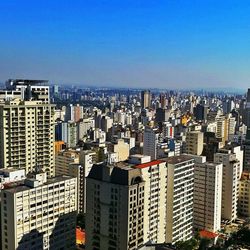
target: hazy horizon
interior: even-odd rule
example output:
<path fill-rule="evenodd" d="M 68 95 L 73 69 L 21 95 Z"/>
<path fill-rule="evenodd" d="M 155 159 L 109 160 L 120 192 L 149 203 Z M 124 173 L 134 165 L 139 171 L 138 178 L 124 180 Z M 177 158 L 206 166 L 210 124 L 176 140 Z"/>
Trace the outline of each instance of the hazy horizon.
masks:
<path fill-rule="evenodd" d="M 38 1 L 32 2 L 27 0 L 21 1 L 1 1 L 0 6 L 0 53 L 1 57 L 0 66 L 0 79 L 3 83 L 7 78 L 24 78 L 47 79 L 51 82 L 60 83 L 82 83 L 86 85 L 131 87 L 146 88 L 165 88 L 188 89 L 224 88 L 247 89 L 250 83 L 250 35 L 249 31 L 250 15 L 250 3 L 246 1 L 219 1 L 211 0 L 197 1 L 191 0 L 169 1 L 149 1 L 135 0 L 117 1 L 113 0 L 57 1 Z"/>

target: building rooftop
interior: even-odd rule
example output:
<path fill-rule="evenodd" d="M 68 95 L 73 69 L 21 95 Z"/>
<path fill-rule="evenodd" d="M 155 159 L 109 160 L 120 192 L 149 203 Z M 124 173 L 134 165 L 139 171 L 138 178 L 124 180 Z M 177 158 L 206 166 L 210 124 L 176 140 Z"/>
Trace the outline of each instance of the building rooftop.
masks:
<path fill-rule="evenodd" d="M 5 187 L 4 192 L 16 193 L 25 191 L 31 189 L 35 188 L 24 184 L 25 179 L 24 181 L 9 183 L 11 184 L 5 184 L 4 187 Z M 63 175 L 65 176 L 59 176 L 47 179 L 47 182 L 46 182 L 39 186 L 42 186 L 48 185 L 50 184 L 59 182 L 68 180 L 74 178 L 74 177 Z M 33 178 L 32 179 L 28 178 L 25 180 L 37 180 Z"/>
<path fill-rule="evenodd" d="M 35 85 L 48 84 L 48 80 L 40 80 L 24 79 L 9 79 L 7 82 L 8 84 L 13 85 Z"/>
<path fill-rule="evenodd" d="M 186 155 L 181 155 L 179 156 L 174 156 L 167 158 L 163 159 L 167 162 L 165 163 L 173 164 L 177 164 L 187 161 L 192 160 L 194 159 L 190 156 Z"/>
<path fill-rule="evenodd" d="M 136 165 L 133 167 L 141 169 L 146 168 L 152 166 L 157 165 L 164 162 L 163 160 L 155 160 L 153 161 L 149 161 L 151 162 L 144 163 L 137 165 Z"/>
<path fill-rule="evenodd" d="M 0 174 L 5 173 L 10 173 L 22 170 L 24 169 L 10 168 L 2 168 L 4 169 L 0 169 Z"/>

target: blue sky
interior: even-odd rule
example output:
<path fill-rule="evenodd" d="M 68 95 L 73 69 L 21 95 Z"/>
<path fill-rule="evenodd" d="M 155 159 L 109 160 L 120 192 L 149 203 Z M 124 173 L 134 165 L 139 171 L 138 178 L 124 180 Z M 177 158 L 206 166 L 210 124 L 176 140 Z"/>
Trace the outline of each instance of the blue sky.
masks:
<path fill-rule="evenodd" d="M 250 83 L 250 2 L 246 0 L 157 0 L 80 0 L 69 1 L 57 0 L 1 0 L 0 5 L 0 80 L 17 77 L 49 79 L 53 83 L 75 83 L 91 85 L 134 87 L 185 88 L 227 87 L 248 88 Z"/>

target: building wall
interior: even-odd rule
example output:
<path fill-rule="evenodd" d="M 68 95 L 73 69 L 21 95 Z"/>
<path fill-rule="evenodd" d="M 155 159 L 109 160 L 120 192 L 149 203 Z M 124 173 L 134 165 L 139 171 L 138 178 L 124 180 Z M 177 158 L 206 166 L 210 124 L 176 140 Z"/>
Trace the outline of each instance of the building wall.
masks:
<path fill-rule="evenodd" d="M 142 176 L 145 183 L 145 190 L 144 213 L 144 242 L 151 241 L 157 243 L 161 243 L 165 242 L 166 226 L 166 186 L 167 178 L 166 180 L 167 173 L 166 162 L 162 162 L 142 169 Z"/>
<path fill-rule="evenodd" d="M 101 177 L 105 179 L 99 180 L 89 177 L 87 179 L 87 198 L 86 221 L 86 250 L 94 249 L 98 250 L 107 249 L 114 250 L 118 249 L 125 250 L 135 250 L 143 244 L 143 217 L 144 195 L 144 182 L 140 181 L 134 184 L 124 185 L 122 183 L 118 184 L 112 183 L 112 181 L 107 179 L 110 175 Z M 102 171 L 112 171 L 112 169 L 107 169 L 107 168 Z M 133 172 L 140 173 L 136 170 L 128 170 Z"/>
<path fill-rule="evenodd" d="M 239 183 L 239 196 L 238 209 L 239 215 L 246 217 L 250 217 L 250 182 L 249 178 L 247 179 L 241 179 Z"/>
<path fill-rule="evenodd" d="M 69 175 L 69 165 L 73 163 L 79 163 L 79 152 L 78 152 L 74 150 L 66 150 L 58 153 L 55 157 L 55 170 L 56 176 L 61 175 Z"/>
<path fill-rule="evenodd" d="M 192 132 L 188 132 L 186 138 L 186 150 L 187 154 L 200 155 L 202 154 L 203 148 L 203 133 L 198 131 L 190 131 Z"/>
<path fill-rule="evenodd" d="M 113 147 L 113 152 L 118 153 L 118 161 L 124 161 L 128 159 L 130 150 L 129 145 L 130 144 L 123 142 L 125 141 L 121 139 L 117 141 L 117 144 L 114 144 Z"/>
<path fill-rule="evenodd" d="M 231 153 L 227 154 L 221 153 L 216 153 L 214 156 L 214 162 L 217 163 L 222 163 L 223 165 L 223 172 L 222 193 L 222 218 L 224 219 L 231 220 L 229 221 L 236 219 L 237 215 L 237 205 L 239 193 L 239 189 L 238 184 L 241 174 L 241 162 L 236 159 L 236 155 Z"/>

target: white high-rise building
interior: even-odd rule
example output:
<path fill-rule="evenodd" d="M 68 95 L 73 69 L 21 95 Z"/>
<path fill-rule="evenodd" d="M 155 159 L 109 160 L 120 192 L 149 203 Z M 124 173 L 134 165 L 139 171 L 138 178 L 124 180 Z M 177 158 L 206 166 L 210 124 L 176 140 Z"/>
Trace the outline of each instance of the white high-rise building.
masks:
<path fill-rule="evenodd" d="M 152 161 L 133 166 L 135 168 L 140 169 L 142 177 L 145 182 L 144 193 L 144 220 L 143 218 L 144 243 L 151 241 L 157 243 L 164 243 L 166 238 L 166 191 L 167 175 L 167 171 L 166 162 L 159 160 Z"/>
<path fill-rule="evenodd" d="M 225 122 L 225 117 L 223 116 L 218 116 L 215 118 L 216 124 L 216 137 L 219 138 L 224 138 L 225 136 L 225 127 L 226 129 Z"/>
<path fill-rule="evenodd" d="M 221 211 L 222 189 L 223 166 L 220 162 L 219 164 L 206 162 L 206 156 L 196 156 L 192 155 L 195 161 L 194 168 L 194 212 L 193 216 L 194 222 L 194 227 L 198 229 L 204 229 L 211 232 L 215 232 L 221 229 Z"/>
<path fill-rule="evenodd" d="M 144 131 L 143 142 L 143 154 L 151 156 L 151 160 L 155 160 L 157 157 L 157 147 L 159 135 L 159 133 L 157 129 L 153 129 L 149 127 L 146 127 Z"/>
<path fill-rule="evenodd" d="M 150 108 L 151 104 L 151 94 L 149 90 L 144 90 L 146 91 L 142 91 L 141 94 L 141 104 L 142 108 Z"/>
<path fill-rule="evenodd" d="M 50 104 L 49 90 L 49 86 L 44 86 L 48 83 L 47 81 L 35 80 L 9 79 L 6 84 L 7 92 L 12 90 L 13 94 L 12 97 L 8 96 L 0 95 L 0 140 L 1 144 L 0 151 L 0 167 L 5 168 L 13 167 L 14 168 L 23 168 L 28 173 L 38 169 L 45 171 L 50 176 L 54 176 L 54 115 L 55 105 Z"/>
<path fill-rule="evenodd" d="M 0 128 L 0 139 L 1 143 L 0 152 L 0 166 L 4 168 L 14 167 L 15 168 L 24 168 L 28 174 L 38 168 L 43 171 L 47 172 L 48 176 L 54 176 L 55 173 L 54 166 L 54 105 L 42 102 L 43 101 L 25 101 L 18 99 L 11 101 L 0 101 L 0 124 L 3 124 Z"/>
<path fill-rule="evenodd" d="M 184 241 L 188 240 L 192 237 L 193 227 L 193 199 L 194 177 L 194 160 L 192 157 L 185 155 L 176 156 L 170 157 L 166 159 L 167 165 L 167 187 L 166 206 L 167 210 L 166 217 L 166 242 L 174 244 L 175 243 L 182 240 Z"/>
<path fill-rule="evenodd" d="M 80 197 L 81 203 L 79 207 L 79 211 L 85 213 L 86 213 L 86 177 L 88 176 L 91 169 L 94 163 L 96 163 L 97 159 L 97 157 L 96 152 L 94 152 L 90 150 L 84 150 L 80 152 L 79 162 L 81 165 L 83 167 L 78 169 L 77 173 L 80 173 L 82 177 L 79 177 L 83 179 L 82 180 L 80 184 L 79 182 L 80 188 Z"/>
<path fill-rule="evenodd" d="M 235 133 L 236 124 L 236 120 L 234 116 L 233 118 L 231 114 L 229 114 L 228 117 L 228 137 L 230 141 L 232 141 L 234 137 Z"/>
<path fill-rule="evenodd" d="M 35 174 L 25 180 L 24 184 L 17 183 L 7 189 L 2 190 L 1 195 L 1 226 L 2 250 L 15 249 L 75 249 L 75 230 L 77 202 L 76 198 L 77 184 L 76 178 L 64 176 L 47 179 L 45 173 Z"/>
<path fill-rule="evenodd" d="M 236 154 L 230 152 L 232 151 L 228 150 L 220 150 L 222 151 L 215 154 L 214 155 L 214 162 L 217 163 L 222 163 L 223 165 L 223 174 L 222 197 L 222 213 L 221 215 L 223 219 L 226 219 L 231 221 L 237 218 L 237 205 L 239 194 L 239 182 L 241 175 L 241 162 L 236 158 Z"/>
<path fill-rule="evenodd" d="M 85 177 L 83 173 L 84 171 L 82 170 L 84 170 L 82 165 L 74 163 L 71 163 L 69 166 L 69 175 L 77 178 L 77 193 L 76 191 L 77 199 L 77 212 L 80 213 L 86 212 L 85 202 L 84 197 L 85 192 L 86 193 L 85 181 Z"/>

